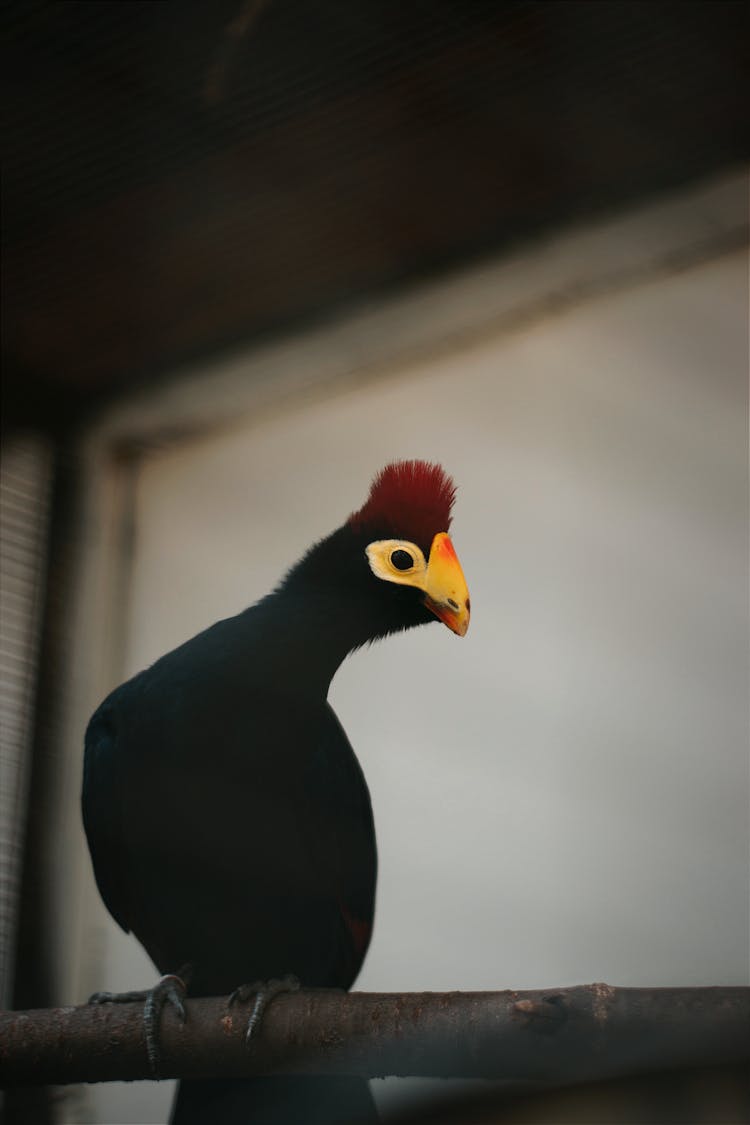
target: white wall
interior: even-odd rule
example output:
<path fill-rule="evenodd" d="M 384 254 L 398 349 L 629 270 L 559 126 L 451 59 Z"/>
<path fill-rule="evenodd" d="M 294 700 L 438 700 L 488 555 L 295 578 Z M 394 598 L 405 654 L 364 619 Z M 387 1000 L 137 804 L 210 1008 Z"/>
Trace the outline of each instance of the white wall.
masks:
<path fill-rule="evenodd" d="M 375 379 L 311 397 L 291 397 L 274 411 L 144 457 L 135 494 L 135 556 L 122 675 L 129 675 L 212 621 L 244 607 L 266 591 L 311 542 L 339 524 L 363 499 L 373 472 L 394 457 L 423 457 L 442 462 L 460 485 L 452 534 L 472 592 L 472 624 L 465 641 L 436 625 L 382 643 L 347 660 L 334 681 L 331 699 L 357 751 L 372 791 L 381 861 L 374 940 L 357 988 L 377 990 L 532 988 L 603 980 L 614 985 L 742 984 L 748 981 L 747 526 L 747 273 L 745 255 L 736 251 L 667 275 L 662 271 L 509 331 L 474 332 L 443 354 L 414 354 Z M 84 948 L 101 951 L 86 979 L 92 987 L 131 988 L 154 978 L 136 943 L 110 925 L 89 887 L 83 918 Z M 167 1083 L 90 1089 L 77 1106 L 75 1120 L 151 1121 L 166 1113 Z"/>

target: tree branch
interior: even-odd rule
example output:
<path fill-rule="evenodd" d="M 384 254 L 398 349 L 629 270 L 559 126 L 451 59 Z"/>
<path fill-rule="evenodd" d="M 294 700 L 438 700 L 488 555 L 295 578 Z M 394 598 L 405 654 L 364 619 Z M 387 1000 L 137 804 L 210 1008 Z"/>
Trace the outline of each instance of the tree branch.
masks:
<path fill-rule="evenodd" d="M 187 1001 L 187 1022 L 182 1026 L 171 1008 L 165 1008 L 161 1023 L 162 1077 L 212 1077 L 283 1073 L 468 1077 L 553 1082 L 575 1082 L 652 1070 L 750 1060 L 750 988 L 614 988 L 602 983 L 554 990 L 515 992 L 373 994 L 306 991 L 275 998 L 250 1049 L 243 1042 L 251 1004 L 228 1005 L 226 998 L 206 998 Z M 104 1005 L 0 1013 L 0 1073 L 4 1085 L 149 1079 L 141 1004 Z"/>

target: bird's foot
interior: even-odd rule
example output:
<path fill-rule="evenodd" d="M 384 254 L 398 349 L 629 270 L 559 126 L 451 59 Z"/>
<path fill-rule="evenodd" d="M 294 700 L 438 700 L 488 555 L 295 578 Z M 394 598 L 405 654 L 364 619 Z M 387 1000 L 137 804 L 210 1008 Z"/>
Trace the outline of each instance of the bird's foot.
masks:
<path fill-rule="evenodd" d="M 246 1003 L 254 995 L 255 1001 L 248 1021 L 245 1038 L 246 1044 L 249 1045 L 259 1026 L 266 1009 L 276 996 L 285 992 L 297 992 L 301 986 L 299 979 L 293 975 L 288 975 L 282 978 L 265 981 L 259 981 L 240 986 L 230 995 L 228 1003 L 230 1006 L 236 1003 Z"/>
<path fill-rule="evenodd" d="M 181 975 L 169 974 L 162 977 L 151 989 L 119 993 L 99 992 L 93 994 L 89 999 L 90 1004 L 144 1002 L 143 1016 L 145 1044 L 151 1072 L 154 1078 L 159 1079 L 160 1050 L 159 1045 L 159 1025 L 161 1013 L 165 1005 L 169 1004 L 174 1008 L 181 1023 L 187 1020 L 184 1004 L 187 988 L 184 978 L 189 975 L 189 966 L 181 970 Z"/>

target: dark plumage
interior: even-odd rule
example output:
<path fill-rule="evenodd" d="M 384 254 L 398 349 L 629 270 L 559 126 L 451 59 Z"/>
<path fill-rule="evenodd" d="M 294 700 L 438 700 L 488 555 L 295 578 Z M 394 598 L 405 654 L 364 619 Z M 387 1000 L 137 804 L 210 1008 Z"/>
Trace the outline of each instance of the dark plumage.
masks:
<path fill-rule="evenodd" d="M 385 634 L 435 620 L 421 587 L 380 580 L 368 564 L 366 549 L 373 541 L 399 536 L 417 543 L 428 558 L 432 536 L 447 530 L 453 486 L 440 469 L 409 461 L 387 469 L 376 481 L 370 504 L 309 551 L 274 592 L 249 609 L 202 632 L 112 692 L 93 715 L 86 734 L 83 816 L 99 890 L 114 919 L 138 938 L 163 974 L 192 964 L 191 995 L 224 995 L 244 982 L 296 974 L 304 986 L 351 987 L 369 945 L 373 919 L 377 859 L 370 797 L 355 754 L 326 697 L 331 679 L 348 652 Z M 300 1120 L 298 1107 L 283 1102 L 293 1083 L 183 1083 L 174 1121 Z M 319 1112 L 332 1088 L 320 1086 L 317 1095 L 305 1086 L 306 1120 L 332 1120 L 330 1105 Z M 366 1084 L 355 1084 L 349 1105 L 367 1107 Z M 265 1099 L 263 1114 L 253 1117 L 253 1099 Z"/>

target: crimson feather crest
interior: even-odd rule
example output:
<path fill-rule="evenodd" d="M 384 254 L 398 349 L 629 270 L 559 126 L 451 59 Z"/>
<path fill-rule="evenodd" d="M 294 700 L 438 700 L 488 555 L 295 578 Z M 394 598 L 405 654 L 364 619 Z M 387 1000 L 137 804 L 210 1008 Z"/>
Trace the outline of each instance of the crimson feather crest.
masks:
<path fill-rule="evenodd" d="M 374 479 L 367 500 L 363 506 L 349 517 L 348 523 L 354 530 L 371 532 L 376 535 L 406 538 L 429 547 L 435 534 L 448 531 L 451 520 L 451 511 L 455 498 L 456 488 L 451 478 L 440 465 L 420 460 L 405 460 L 389 464 L 378 473 Z"/>

